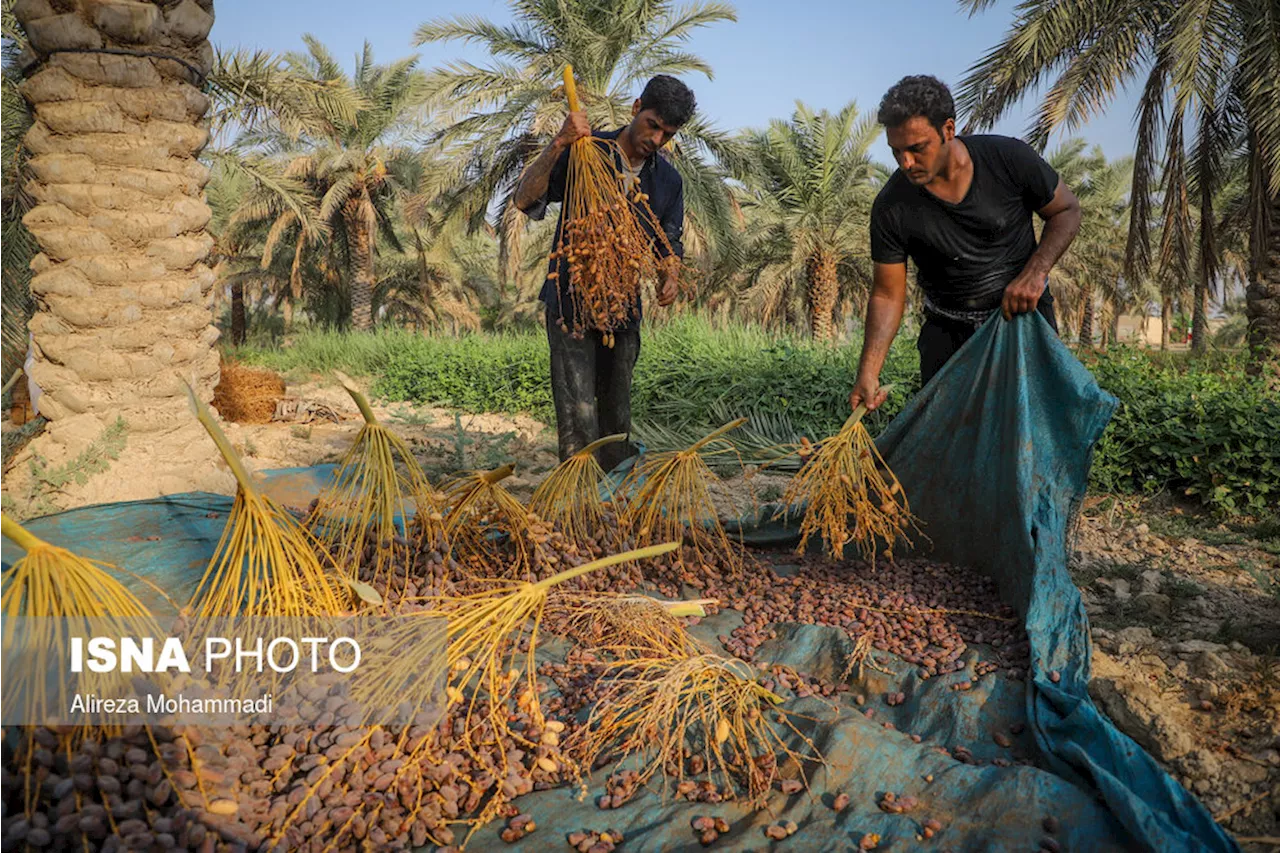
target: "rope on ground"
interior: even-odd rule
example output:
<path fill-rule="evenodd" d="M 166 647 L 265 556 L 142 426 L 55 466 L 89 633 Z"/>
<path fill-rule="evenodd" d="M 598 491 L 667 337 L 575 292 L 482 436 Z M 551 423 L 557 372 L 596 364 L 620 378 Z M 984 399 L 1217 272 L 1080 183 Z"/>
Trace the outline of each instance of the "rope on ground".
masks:
<path fill-rule="evenodd" d="M 1240 813 L 1250 811 L 1253 807 L 1272 796 L 1274 792 L 1267 791 L 1249 800 L 1239 804 L 1220 814 L 1214 816 L 1214 820 L 1220 824 Z"/>

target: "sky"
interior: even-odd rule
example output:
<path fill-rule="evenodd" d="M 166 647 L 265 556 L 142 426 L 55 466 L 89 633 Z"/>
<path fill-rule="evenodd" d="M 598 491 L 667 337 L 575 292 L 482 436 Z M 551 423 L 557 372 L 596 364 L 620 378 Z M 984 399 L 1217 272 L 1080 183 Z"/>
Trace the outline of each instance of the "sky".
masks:
<path fill-rule="evenodd" d="M 798 98 L 813 108 L 839 109 L 853 99 L 862 111 L 873 111 L 885 90 L 904 75 L 929 72 L 956 88 L 968 67 L 999 41 L 1013 19 L 1014 1 L 1002 0 L 973 18 L 952 0 L 898 0 L 870 3 L 857 0 L 736 0 L 738 22 L 718 24 L 696 31 L 687 48 L 705 59 L 715 72 L 712 81 L 698 75 L 686 77 L 704 114 L 723 131 L 763 126 L 772 118 L 788 118 Z M 478 48 L 457 42 L 413 48 L 413 30 L 425 21 L 462 15 L 480 16 L 504 24 L 512 19 L 507 0 L 362 0 L 222 0 L 216 4 L 216 22 L 210 38 L 222 49 L 239 46 L 280 51 L 302 48 L 302 33 L 313 34 L 350 67 L 367 38 L 378 61 L 391 61 L 417 52 L 425 69 L 458 59 L 484 63 L 488 56 Z M 1105 113 L 1073 133 L 1100 147 L 1110 159 L 1133 153 L 1135 91 L 1120 94 Z M 1035 103 L 1025 101 L 1000 122 L 994 131 L 1019 137 L 1026 131 Z M 891 161 L 888 146 L 881 141 L 877 159 Z M 1059 135 L 1050 144 L 1051 149 L 1065 137 Z"/>

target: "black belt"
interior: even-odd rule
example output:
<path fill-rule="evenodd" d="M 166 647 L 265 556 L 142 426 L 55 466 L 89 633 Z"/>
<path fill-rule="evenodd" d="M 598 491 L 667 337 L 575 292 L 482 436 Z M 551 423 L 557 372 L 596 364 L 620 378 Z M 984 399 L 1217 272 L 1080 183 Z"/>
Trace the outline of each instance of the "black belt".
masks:
<path fill-rule="evenodd" d="M 977 330 L 998 308 L 994 308 L 984 313 L 982 317 L 972 319 L 945 315 L 926 307 L 923 311 L 925 319 L 938 325 L 954 327 L 962 327 L 966 329 Z"/>

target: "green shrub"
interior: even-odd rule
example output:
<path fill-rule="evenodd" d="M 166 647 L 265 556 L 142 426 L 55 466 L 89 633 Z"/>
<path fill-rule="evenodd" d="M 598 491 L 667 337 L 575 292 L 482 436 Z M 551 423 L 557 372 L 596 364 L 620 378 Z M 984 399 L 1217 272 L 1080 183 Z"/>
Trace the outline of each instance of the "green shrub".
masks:
<path fill-rule="evenodd" d="M 1119 347 L 1089 360 L 1089 366 L 1101 385 L 1122 401 L 1096 452 L 1092 472 L 1093 484 L 1103 491 L 1152 493 L 1168 489 L 1197 498 L 1222 514 L 1274 515 L 1280 502 L 1280 397 L 1246 375 L 1239 360 L 1218 359 L 1216 363 L 1191 360 L 1160 365 L 1147 352 Z"/>
<path fill-rule="evenodd" d="M 668 325 L 644 341 L 633 387 L 633 408 L 636 419 L 657 422 L 684 433 L 719 426 L 709 416 L 715 408 L 735 413 L 784 416 L 797 431 L 816 439 L 836 432 L 849 414 L 848 401 L 861 348 L 861 340 L 837 347 L 819 345 L 800 337 L 779 337 L 749 326 L 718 331 L 691 317 Z M 919 384 L 918 364 L 909 335 L 901 336 L 893 348 L 882 375 L 883 383 L 894 383 L 900 391 L 867 421 L 873 430 L 887 424 Z"/>
<path fill-rule="evenodd" d="M 382 398 L 452 406 L 470 411 L 527 412 L 549 423 L 553 418 L 549 370 L 549 353 L 543 334 L 528 333 L 516 335 L 475 335 L 458 338 L 416 337 L 395 353 L 373 388 L 375 394 Z"/>
<path fill-rule="evenodd" d="M 240 347 L 224 346 L 223 351 L 227 358 L 283 372 L 295 370 L 310 373 L 328 373 L 336 369 L 355 376 L 377 376 L 385 372 L 400 353 L 430 340 L 407 330 L 382 329 L 374 333 L 355 333 L 316 329 L 292 334 L 286 345 L 265 347 L 251 343 Z"/>
<path fill-rule="evenodd" d="M 1220 514 L 1275 515 L 1280 490 L 1280 398 L 1246 376 L 1238 359 L 1220 354 L 1203 359 L 1115 347 L 1086 360 L 1101 385 L 1120 399 L 1121 405 L 1097 449 L 1092 468 L 1092 485 L 1100 491 L 1153 493 L 1166 490 L 1195 496 Z M 834 433 L 845 419 L 861 342 L 831 347 L 746 326 L 715 329 L 697 318 L 685 318 L 645 332 L 633 390 L 633 415 L 638 424 L 659 425 L 668 444 L 707 431 L 739 413 L 752 415 L 755 426 L 768 425 L 756 439 L 767 444 L 770 429 L 817 438 Z M 527 412 L 549 424 L 553 419 L 547 344 L 542 332 L 448 338 L 385 330 L 371 336 L 316 332 L 301 334 L 287 350 L 237 350 L 236 357 L 280 369 L 339 370 L 377 378 L 373 392 L 381 398 L 452 406 L 471 411 Z M 899 389 L 867 421 L 873 433 L 882 429 L 920 385 L 913 333 L 903 331 L 892 349 L 881 380 Z"/>

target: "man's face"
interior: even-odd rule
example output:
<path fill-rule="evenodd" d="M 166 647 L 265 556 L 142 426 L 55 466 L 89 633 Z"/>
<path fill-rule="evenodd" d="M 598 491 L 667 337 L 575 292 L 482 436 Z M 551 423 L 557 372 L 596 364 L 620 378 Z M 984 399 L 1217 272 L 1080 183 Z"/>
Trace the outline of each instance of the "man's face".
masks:
<path fill-rule="evenodd" d="M 633 104 L 633 118 L 628 128 L 633 148 L 639 156 L 647 157 L 653 154 L 673 137 L 679 128 L 662 121 L 655 109 L 642 109 L 638 98 Z"/>
<path fill-rule="evenodd" d="M 950 141 L 954 138 L 954 120 L 949 119 L 945 122 L 941 133 L 924 116 L 916 116 L 898 126 L 885 128 L 887 139 L 897 163 L 909 180 L 916 185 L 925 185 L 934 180 L 948 163 Z"/>

